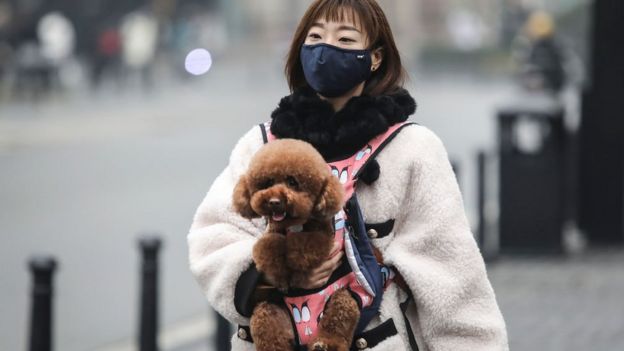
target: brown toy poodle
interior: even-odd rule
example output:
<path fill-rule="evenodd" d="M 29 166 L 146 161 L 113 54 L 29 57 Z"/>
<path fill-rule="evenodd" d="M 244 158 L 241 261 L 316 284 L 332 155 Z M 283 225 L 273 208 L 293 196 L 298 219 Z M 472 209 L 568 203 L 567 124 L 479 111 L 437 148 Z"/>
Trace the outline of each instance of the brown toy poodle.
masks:
<path fill-rule="evenodd" d="M 334 242 L 333 216 L 344 206 L 344 190 L 338 179 L 332 175 L 322 156 L 309 144 L 295 139 L 280 139 L 264 145 L 252 158 L 247 172 L 239 180 L 233 192 L 233 205 L 236 211 L 246 218 L 263 217 L 267 220 L 267 229 L 254 245 L 252 256 L 257 268 L 264 276 L 266 281 L 283 293 L 291 286 L 297 287 L 308 273 L 327 259 Z M 345 288 L 335 293 L 328 302 L 318 325 L 318 333 L 310 344 L 312 350 L 348 350 L 351 343 L 360 312 L 356 301 Z M 251 318 L 250 329 L 257 350 L 287 351 L 293 350 L 295 337 L 289 313 L 284 305 L 263 301 L 256 305 Z"/>

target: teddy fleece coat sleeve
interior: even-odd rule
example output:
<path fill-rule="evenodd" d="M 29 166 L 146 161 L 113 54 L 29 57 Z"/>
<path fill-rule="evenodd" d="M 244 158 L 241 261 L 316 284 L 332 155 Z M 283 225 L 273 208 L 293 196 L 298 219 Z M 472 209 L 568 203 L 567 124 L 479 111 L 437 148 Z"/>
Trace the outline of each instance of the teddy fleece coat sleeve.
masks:
<path fill-rule="evenodd" d="M 426 127 L 415 126 L 403 130 L 399 139 L 408 140 L 404 149 L 410 150 L 409 172 L 410 176 L 400 214 L 397 219 L 394 239 L 388 246 L 384 256 L 388 262 L 396 267 L 408 284 L 416 304 L 417 318 L 426 350 L 445 351 L 495 351 L 508 350 L 505 324 L 496 302 L 494 293 L 487 277 L 484 262 L 471 232 L 464 210 L 461 194 L 446 151 L 440 139 Z"/>
<path fill-rule="evenodd" d="M 248 324 L 247 318 L 238 311 L 233 301 L 237 283 L 241 275 L 248 271 L 252 263 L 252 247 L 262 229 L 262 222 L 257 220 L 251 221 L 242 217 L 233 211 L 231 204 L 233 189 L 240 176 L 247 169 L 249 161 L 252 156 L 262 144 L 260 130 L 256 127 L 251 130 L 239 140 L 231 154 L 229 164 L 221 174 L 217 177 L 197 210 L 187 238 L 189 250 L 189 264 L 192 272 L 211 305 L 221 314 L 230 321 L 240 324 Z"/>

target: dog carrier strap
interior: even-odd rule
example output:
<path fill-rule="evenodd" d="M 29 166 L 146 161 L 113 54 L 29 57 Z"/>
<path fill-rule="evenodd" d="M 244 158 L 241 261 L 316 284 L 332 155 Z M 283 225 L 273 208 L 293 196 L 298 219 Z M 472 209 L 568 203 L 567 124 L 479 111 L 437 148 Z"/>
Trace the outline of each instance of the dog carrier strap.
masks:
<path fill-rule="evenodd" d="M 412 125 L 418 123 L 412 122 L 402 122 L 404 123 L 399 123 L 392 126 L 384 133 L 379 135 L 371 140 L 372 141 L 367 144 L 367 148 L 372 143 L 379 142 L 379 144 L 374 151 L 370 150 L 368 152 L 366 146 L 363 152 L 370 153 L 370 157 L 366 157 L 367 161 L 373 160 L 377 155 L 398 133 L 401 129 L 407 126 Z M 271 121 L 258 124 L 261 130 L 263 140 L 264 144 L 277 139 L 270 131 Z M 360 170 L 364 169 L 364 167 L 361 167 Z M 361 155 L 362 157 L 367 155 Z M 362 165 L 365 166 L 366 164 Z"/>
<path fill-rule="evenodd" d="M 354 192 L 360 171 L 364 169 L 383 149 L 404 127 L 416 123 L 410 122 L 398 123 L 388 128 L 387 131 L 377 136 L 368 142 L 362 149 L 351 156 L 344 159 L 328 163 L 333 174 L 338 177 L 345 188 L 345 199 L 349 199 Z M 268 121 L 259 125 L 261 129 L 264 142 L 266 143 L 278 139 L 270 131 L 271 122 Z"/>
<path fill-rule="evenodd" d="M 266 143 L 270 140 L 268 140 L 267 127 L 268 127 L 267 123 L 263 123 L 259 124 L 259 126 L 261 130 L 263 139 L 263 143 L 267 144 Z M 269 132 L 270 134 L 270 130 L 269 128 Z"/>
<path fill-rule="evenodd" d="M 374 161 L 376 157 L 390 142 L 404 127 L 415 124 L 417 124 L 413 122 L 405 122 L 396 124 L 388 129 L 385 133 L 378 136 L 373 139 L 369 144 L 376 144 L 376 146 L 370 155 L 362 165 L 358 168 L 353 177 L 354 180 L 357 181 L 362 170 L 366 168 L 370 162 Z"/>
<path fill-rule="evenodd" d="M 261 123 L 260 126 L 262 133 L 264 143 L 267 143 L 276 139 L 278 139 L 270 132 L 271 121 L 266 121 L 268 122 Z"/>
<path fill-rule="evenodd" d="M 412 351 L 419 351 L 418 345 L 415 339 L 414 333 L 409 320 L 407 316 L 407 311 L 409 303 L 413 300 L 412 295 L 410 291 L 408 298 L 404 302 L 399 305 L 402 313 L 406 329 L 408 336 L 409 343 Z"/>
<path fill-rule="evenodd" d="M 353 342 L 350 348 L 350 351 L 359 351 L 363 349 L 367 349 L 375 347 L 386 339 L 390 337 L 394 336 L 398 334 L 395 324 L 392 317 L 381 324 L 367 331 L 360 333 L 356 333 L 353 339 Z"/>

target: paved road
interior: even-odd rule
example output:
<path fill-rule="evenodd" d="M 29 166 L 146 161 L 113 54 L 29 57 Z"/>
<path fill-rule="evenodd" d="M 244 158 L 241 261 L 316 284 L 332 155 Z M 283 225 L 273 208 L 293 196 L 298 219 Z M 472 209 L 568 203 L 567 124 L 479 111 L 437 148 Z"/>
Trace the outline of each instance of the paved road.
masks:
<path fill-rule="evenodd" d="M 624 349 L 624 249 L 606 251 L 591 251 L 583 255 L 566 258 L 551 258 L 547 259 L 531 258 L 520 259 L 505 258 L 489 265 L 488 272 L 497 295 L 498 301 L 507 323 L 511 350 L 570 351 L 615 351 Z"/>
<path fill-rule="evenodd" d="M 48 252 L 57 255 L 60 261 L 56 294 L 56 348 L 66 351 L 93 350 L 116 341 L 131 338 L 136 329 L 138 286 L 137 234 L 144 231 L 163 232 L 165 243 L 162 260 L 162 326 L 175 326 L 206 313 L 206 305 L 187 268 L 185 235 L 196 207 L 216 175 L 225 165 L 228 154 L 238 137 L 252 125 L 266 119 L 285 90 L 277 67 L 259 69 L 247 66 L 231 66 L 221 69 L 216 69 L 201 81 L 162 87 L 148 95 L 108 93 L 96 98 L 73 100 L 59 100 L 36 106 L 11 104 L 0 107 L 0 229 L 2 240 L 0 252 L 0 350 L 24 350 L 26 343 L 29 281 L 25 266 L 25 259 L 34 252 Z M 461 177 L 468 217 L 473 217 L 472 159 L 476 148 L 493 144 L 495 106 L 509 94 L 508 86 L 495 82 L 476 82 L 464 80 L 422 81 L 412 89 L 420 106 L 415 120 L 435 131 L 445 143 L 451 155 L 462 162 Z"/>
<path fill-rule="evenodd" d="M 584 253 L 565 257 L 503 257 L 493 262 L 488 263 L 488 274 L 495 290 L 498 302 L 506 321 L 511 350 L 570 351 L 614 351 L 624 349 L 624 256 L 624 249 L 611 249 L 609 250 L 590 250 Z M 200 351 L 215 350 L 208 342 L 209 338 L 202 336 L 173 350 L 177 351 Z"/>

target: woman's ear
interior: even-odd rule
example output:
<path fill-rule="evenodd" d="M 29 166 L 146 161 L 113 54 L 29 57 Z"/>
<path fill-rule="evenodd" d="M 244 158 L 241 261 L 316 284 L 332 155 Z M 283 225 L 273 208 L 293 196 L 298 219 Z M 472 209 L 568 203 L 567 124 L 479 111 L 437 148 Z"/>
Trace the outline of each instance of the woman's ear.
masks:
<path fill-rule="evenodd" d="M 252 209 L 251 204 L 251 195 L 248 186 L 247 176 L 243 175 L 239 179 L 233 191 L 232 199 L 232 203 L 235 210 L 237 212 L 242 216 L 250 219 L 259 217 L 259 215 Z"/>
<path fill-rule="evenodd" d="M 343 186 L 335 176 L 329 175 L 318 198 L 312 214 L 314 217 L 321 218 L 326 218 L 334 216 L 344 206 L 344 190 Z"/>
<path fill-rule="evenodd" d="M 371 54 L 371 69 L 372 71 L 376 71 L 381 66 L 383 59 L 383 51 L 382 47 L 378 47 L 378 48 L 372 51 Z"/>

